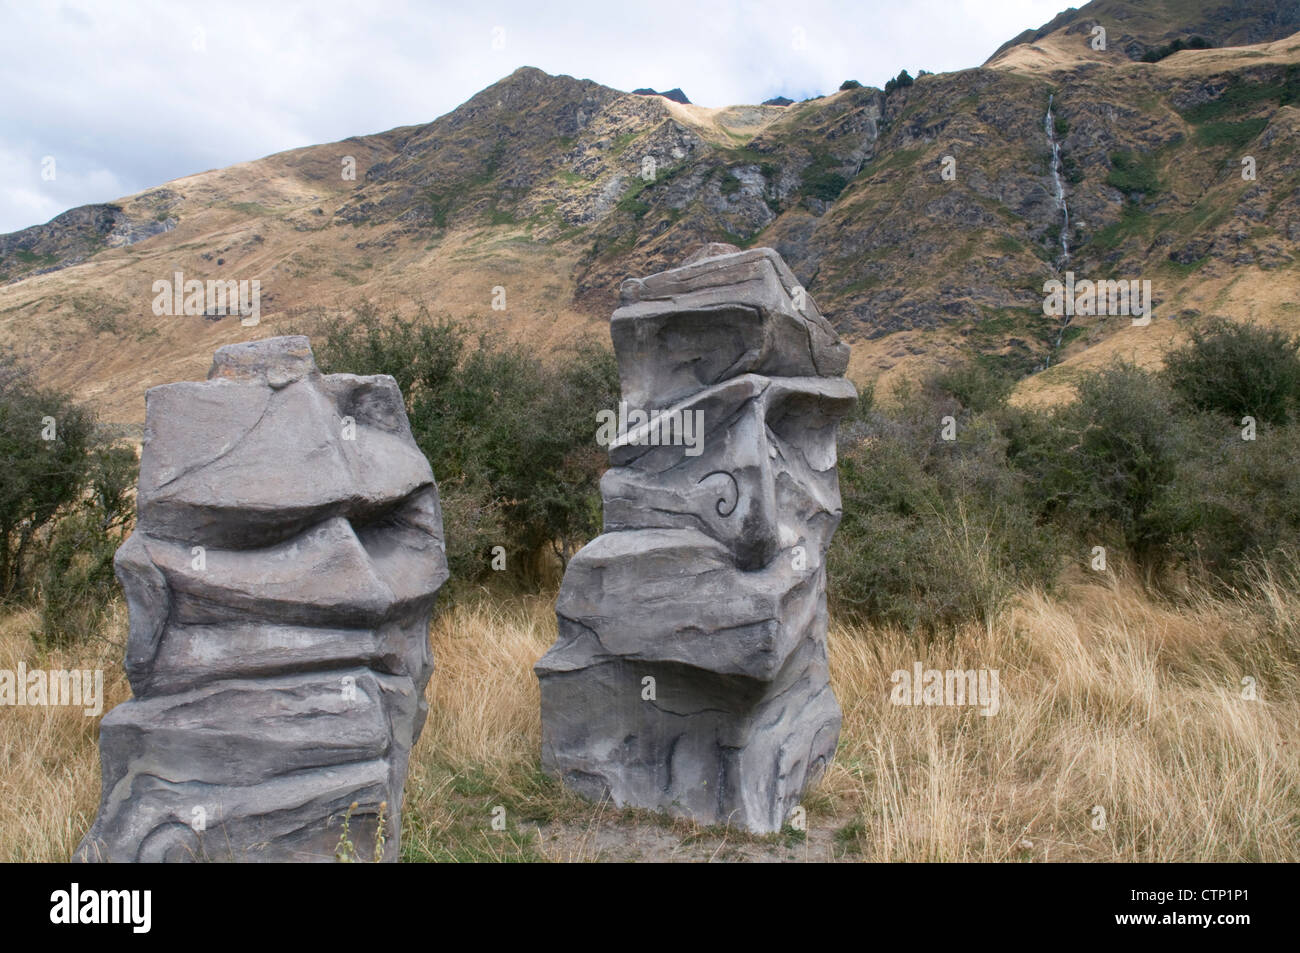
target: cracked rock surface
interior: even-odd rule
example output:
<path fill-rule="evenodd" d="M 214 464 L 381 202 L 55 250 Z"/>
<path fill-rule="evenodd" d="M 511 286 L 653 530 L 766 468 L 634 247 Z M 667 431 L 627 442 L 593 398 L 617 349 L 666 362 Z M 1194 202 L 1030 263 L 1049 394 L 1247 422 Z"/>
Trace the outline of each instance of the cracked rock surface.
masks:
<path fill-rule="evenodd" d="M 849 352 L 775 251 L 709 244 L 672 271 L 624 282 L 611 328 L 626 403 L 645 412 L 646 423 L 630 427 L 610 445 L 612 466 L 603 479 L 604 531 L 569 562 L 557 605 L 559 638 L 534 668 L 541 684 L 543 767 L 585 797 L 664 811 L 705 824 L 728 824 L 761 834 L 777 831 L 836 751 L 842 713 L 827 681 L 825 554 L 841 514 L 835 451 L 836 422 L 853 407 L 857 392 L 844 376 Z M 675 438 L 686 415 L 700 423 L 694 441 Z"/>
<path fill-rule="evenodd" d="M 401 803 L 409 753 L 426 719 L 424 690 L 434 668 L 427 635 L 430 613 L 447 571 L 437 488 L 429 464 L 412 439 L 399 388 L 390 376 L 320 375 L 306 337 L 282 337 L 222 347 L 206 380 L 150 389 L 139 484 L 137 528 L 116 554 L 116 571 L 127 595 L 130 623 L 125 667 L 135 697 L 105 715 L 100 731 L 103 784 L 99 813 L 75 857 L 87 861 L 331 861 L 351 804 L 350 835 L 363 859 L 372 856 L 381 808 L 385 819 L 383 860 L 398 859 Z"/>

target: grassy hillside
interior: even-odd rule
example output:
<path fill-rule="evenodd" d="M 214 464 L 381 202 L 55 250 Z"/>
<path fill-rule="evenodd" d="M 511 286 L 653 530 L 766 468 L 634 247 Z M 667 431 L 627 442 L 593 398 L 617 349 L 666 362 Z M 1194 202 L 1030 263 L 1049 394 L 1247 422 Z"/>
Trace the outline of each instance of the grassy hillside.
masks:
<path fill-rule="evenodd" d="M 982 353 L 1024 377 L 1017 400 L 1054 400 L 1067 391 L 1077 370 L 1121 356 L 1151 365 L 1192 326 L 1218 317 L 1300 328 L 1299 142 L 1300 35 L 1250 46 L 1177 52 L 1154 63 L 1136 62 L 1118 48 L 1094 52 L 1072 23 L 1008 48 L 983 68 L 917 78 L 888 92 L 862 87 L 791 105 L 708 109 L 619 92 L 592 82 L 522 68 L 432 123 L 298 150 L 191 177 L 0 239 L 0 337 L 39 367 L 42 378 L 94 403 L 111 421 L 140 423 L 147 386 L 203 376 L 215 346 L 299 326 L 310 315 L 346 311 L 369 299 L 389 311 L 462 317 L 546 352 L 590 329 L 600 333 L 623 277 L 668 267 L 706 239 L 777 248 L 855 349 L 851 376 L 882 381 Z M 1068 266 L 1082 277 L 1150 279 L 1158 318 L 1144 329 L 1110 317 L 1062 323 L 1042 315 L 1042 283 Z M 262 289 L 262 325 L 250 330 L 231 318 L 154 316 L 152 284 L 177 272 L 202 279 L 259 279 Z M 1054 192 L 1045 117 L 1051 95 L 1071 218 L 1069 263 L 1059 260 L 1062 217 Z M 1252 156 L 1257 176 L 1243 180 L 1241 159 Z M 955 179 L 940 175 L 945 156 L 955 162 Z M 505 288 L 505 309 L 493 310 L 495 288 Z M 356 179 L 343 177 L 347 158 L 355 160 Z"/>
<path fill-rule="evenodd" d="M 1106 26 L 1109 45 L 1135 60 L 1175 39 L 1202 38 L 1217 47 L 1247 45 L 1272 41 L 1288 36 L 1300 29 L 1300 8 L 1286 0 L 1251 0 L 1247 2 L 1207 2 L 1202 0 L 1093 0 L 1079 8 L 1068 8 L 1037 30 L 1026 30 L 995 51 L 991 61 L 1017 46 L 1030 45 L 1054 34 L 1080 35 L 1090 38 L 1093 24 Z"/>

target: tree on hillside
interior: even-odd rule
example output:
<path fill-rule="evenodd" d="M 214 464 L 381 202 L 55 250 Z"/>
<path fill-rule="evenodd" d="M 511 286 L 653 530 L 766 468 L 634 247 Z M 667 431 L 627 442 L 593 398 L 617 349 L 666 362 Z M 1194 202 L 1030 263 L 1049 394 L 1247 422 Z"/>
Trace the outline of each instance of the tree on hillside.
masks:
<path fill-rule="evenodd" d="M 134 448 L 115 445 L 97 429 L 92 413 L 60 392 L 38 386 L 9 353 L 0 353 L 0 603 L 38 596 L 42 611 L 42 636 L 49 642 L 68 642 L 92 633 L 116 591 L 112 558 L 132 522 L 137 461 Z"/>
<path fill-rule="evenodd" d="M 74 404 L 66 395 L 37 387 L 11 354 L 0 354 L 0 601 L 6 601 L 20 594 L 30 581 L 24 575 L 25 561 L 38 534 L 81 494 L 87 477 L 93 422 L 88 412 Z"/>

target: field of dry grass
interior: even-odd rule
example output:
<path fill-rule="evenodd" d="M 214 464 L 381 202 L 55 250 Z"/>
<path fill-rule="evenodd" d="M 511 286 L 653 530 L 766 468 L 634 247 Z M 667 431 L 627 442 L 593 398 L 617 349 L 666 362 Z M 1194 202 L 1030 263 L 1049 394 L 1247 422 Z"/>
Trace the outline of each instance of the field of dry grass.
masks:
<path fill-rule="evenodd" d="M 539 772 L 538 690 L 530 667 L 555 638 L 551 597 L 472 598 L 442 612 L 431 630 L 438 668 L 429 689 L 431 716 L 413 757 L 403 821 L 403 854 L 407 860 L 884 860 L 1297 861 L 1300 853 L 1300 581 L 1263 578 L 1237 601 L 1194 597 L 1177 605 L 1154 600 L 1128 582 L 1079 582 L 1054 599 L 1029 591 L 987 628 L 967 627 L 928 642 L 900 631 L 832 626 L 831 673 L 845 715 L 840 747 L 830 772 L 806 799 L 808 830 L 757 838 L 582 801 Z M 0 860 L 65 860 L 92 819 L 99 787 L 94 719 L 68 709 L 0 708 Z M 890 702 L 891 673 L 920 661 L 929 669 L 998 669 L 1002 704 L 987 718 L 972 707 L 897 707 Z M 105 669 L 106 708 L 128 696 L 120 665 L 126 614 L 114 611 L 104 641 L 72 654 L 39 655 L 29 641 L 36 615 L 18 612 L 0 620 L 0 667 L 96 665 Z M 506 830 L 491 829 L 495 808 L 505 808 Z M 1243 698 L 1243 678 L 1252 678 L 1257 698 Z"/>

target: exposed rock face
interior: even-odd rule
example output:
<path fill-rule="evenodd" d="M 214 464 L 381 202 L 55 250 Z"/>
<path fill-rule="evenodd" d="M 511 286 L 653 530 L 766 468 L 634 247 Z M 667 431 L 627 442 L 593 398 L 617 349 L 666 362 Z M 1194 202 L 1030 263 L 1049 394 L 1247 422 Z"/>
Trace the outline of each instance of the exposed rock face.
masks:
<path fill-rule="evenodd" d="M 285 337 L 222 347 L 206 380 L 155 387 L 148 392 L 136 530 L 117 553 L 116 570 L 127 596 L 131 621 L 125 667 L 136 698 L 112 710 L 101 723 L 103 790 L 98 818 L 77 851 L 78 859 L 115 861 L 252 860 L 332 860 L 344 814 L 354 801 L 350 832 L 361 856 L 371 857 L 381 803 L 386 802 L 384 860 L 397 859 L 401 802 L 409 752 L 427 717 L 423 693 L 433 668 L 426 630 L 436 595 L 447 574 L 439 498 L 430 466 L 413 441 L 398 386 L 390 376 L 320 375 L 305 337 Z"/>
<path fill-rule="evenodd" d="M 689 106 L 690 101 L 679 87 L 674 89 L 662 92 L 657 91 L 651 88 L 641 88 L 632 91 L 635 95 L 661 96 L 672 101 Z"/>
<path fill-rule="evenodd" d="M 707 824 L 726 823 L 759 833 L 776 831 L 835 752 L 842 715 L 828 683 L 824 555 L 841 513 L 835 450 L 836 424 L 857 399 L 852 384 L 842 376 L 850 355 L 775 251 L 708 244 L 679 268 L 623 284 L 611 327 L 630 427 L 611 444 L 612 467 L 603 478 L 604 533 L 578 553 L 567 568 L 558 602 L 559 640 L 535 667 L 541 685 L 543 766 L 585 797 L 666 811 Z"/>
<path fill-rule="evenodd" d="M 178 221 L 170 214 L 178 197 L 169 188 L 152 189 L 122 204 L 99 204 L 80 206 L 64 212 L 45 223 L 0 236 L 0 282 L 52 272 L 81 262 L 105 247 L 123 247 L 174 229 Z"/>

